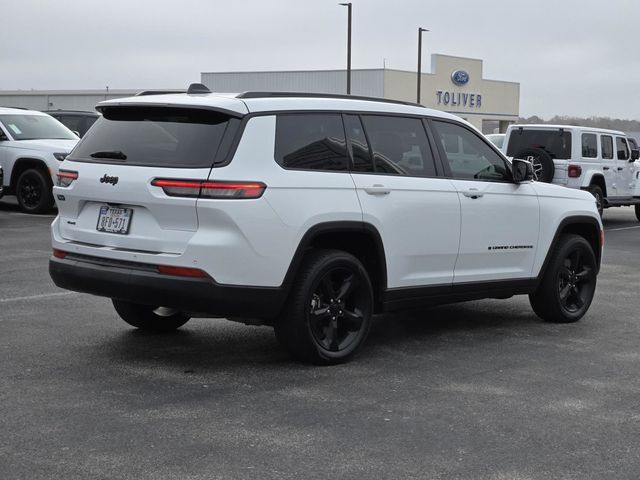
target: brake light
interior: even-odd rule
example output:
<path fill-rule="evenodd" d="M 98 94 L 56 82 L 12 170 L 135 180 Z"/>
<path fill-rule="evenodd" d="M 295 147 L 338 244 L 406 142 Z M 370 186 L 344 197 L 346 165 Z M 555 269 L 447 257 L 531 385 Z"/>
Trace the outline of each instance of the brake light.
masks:
<path fill-rule="evenodd" d="M 79 175 L 76 171 L 63 170 L 59 170 L 57 174 L 57 181 L 56 185 L 60 187 L 67 187 L 71 185 L 71 183 L 77 179 Z"/>
<path fill-rule="evenodd" d="M 197 278 L 203 278 L 208 276 L 205 272 L 199 269 L 195 268 L 183 267 L 170 266 L 159 265 L 157 268 L 158 272 L 162 274 L 179 276 Z"/>
<path fill-rule="evenodd" d="M 55 249 L 53 249 L 53 256 L 57 258 L 63 259 L 67 256 L 67 252 L 61 250 Z"/>
<path fill-rule="evenodd" d="M 568 168 L 568 177 L 575 178 L 580 177 L 582 173 L 582 167 L 579 165 L 569 165 Z"/>
<path fill-rule="evenodd" d="M 152 186 L 161 187 L 166 195 L 170 196 L 195 197 L 217 199 L 253 199 L 261 197 L 266 188 L 266 184 L 259 182 L 212 181 L 185 180 L 165 179 L 154 179 L 151 183 Z"/>

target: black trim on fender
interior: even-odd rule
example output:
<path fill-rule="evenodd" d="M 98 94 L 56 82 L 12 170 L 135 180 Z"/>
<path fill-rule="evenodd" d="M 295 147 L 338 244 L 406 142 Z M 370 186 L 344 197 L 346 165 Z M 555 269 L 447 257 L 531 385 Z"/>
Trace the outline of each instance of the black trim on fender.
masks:
<path fill-rule="evenodd" d="M 387 284 L 387 279 L 386 258 L 382 240 L 378 230 L 372 225 L 364 222 L 352 221 L 336 221 L 334 222 L 327 222 L 315 225 L 308 230 L 301 239 L 297 248 L 293 256 L 281 287 L 288 293 L 299 270 L 303 258 L 315 239 L 324 234 L 333 233 L 341 233 L 350 232 L 363 233 L 370 236 L 374 242 L 381 265 L 380 280 L 381 289 L 384 291 Z M 383 292 L 374 292 L 378 295 Z"/>
<path fill-rule="evenodd" d="M 600 244 L 601 227 L 597 219 L 589 216 L 570 216 L 561 221 L 547 250 L 546 256 L 538 275 L 535 280 L 535 288 L 539 285 L 543 278 L 547 267 L 551 259 L 563 230 L 572 225 L 586 225 L 595 227 L 598 237 L 597 239 L 598 245 L 594 252 L 596 259 L 597 270 L 596 274 L 599 273 L 601 263 L 602 251 L 602 247 Z"/>

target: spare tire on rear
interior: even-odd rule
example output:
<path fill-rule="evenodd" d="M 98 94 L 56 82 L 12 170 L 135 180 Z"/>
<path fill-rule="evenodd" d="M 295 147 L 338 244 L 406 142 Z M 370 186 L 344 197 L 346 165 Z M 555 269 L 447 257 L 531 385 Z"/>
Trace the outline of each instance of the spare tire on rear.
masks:
<path fill-rule="evenodd" d="M 553 160 L 549 154 L 545 150 L 538 148 L 526 148 L 516 153 L 515 158 L 517 158 L 531 161 L 533 165 L 534 173 L 534 180 L 541 182 L 550 183 L 554 177 L 555 169 Z"/>

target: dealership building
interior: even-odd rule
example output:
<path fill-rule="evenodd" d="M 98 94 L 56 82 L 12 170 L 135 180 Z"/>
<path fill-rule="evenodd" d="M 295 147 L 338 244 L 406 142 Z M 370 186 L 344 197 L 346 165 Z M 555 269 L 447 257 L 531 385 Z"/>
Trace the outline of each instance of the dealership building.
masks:
<path fill-rule="evenodd" d="M 435 54 L 431 56 L 431 70 L 421 74 L 421 103 L 428 107 L 453 113 L 467 120 L 485 133 L 505 131 L 508 125 L 518 120 L 520 88 L 519 83 L 484 79 L 483 60 Z M 200 81 L 213 91 L 222 92 L 267 91 L 279 91 L 342 94 L 346 93 L 347 76 L 345 70 L 306 71 L 228 72 L 203 72 Z M 95 105 L 104 100 L 134 95 L 144 88 L 120 90 L 45 91 L 0 91 L 0 105 L 21 107 L 39 110 L 93 110 Z M 417 72 L 382 68 L 352 70 L 351 83 L 351 94 L 414 102 L 417 98 Z"/>

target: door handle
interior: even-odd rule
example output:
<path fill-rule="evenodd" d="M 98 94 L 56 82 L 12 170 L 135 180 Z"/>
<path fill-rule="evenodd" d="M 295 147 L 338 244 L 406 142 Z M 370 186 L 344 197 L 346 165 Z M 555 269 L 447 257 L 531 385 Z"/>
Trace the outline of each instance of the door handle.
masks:
<path fill-rule="evenodd" d="M 624 167 L 617 167 L 617 170 L 620 171 L 624 169 Z"/>
<path fill-rule="evenodd" d="M 474 188 L 470 188 L 469 190 L 462 192 L 465 197 L 470 197 L 468 198 L 476 199 L 481 197 L 485 194 L 484 193 L 479 191 L 479 190 Z"/>
<path fill-rule="evenodd" d="M 390 193 L 391 189 L 384 186 L 384 185 L 379 184 L 375 184 L 372 186 L 368 187 L 364 187 L 364 191 L 368 194 L 373 195 L 386 195 Z"/>
<path fill-rule="evenodd" d="M 609 170 L 610 168 L 611 167 L 605 166 L 603 166 L 603 170 Z"/>

